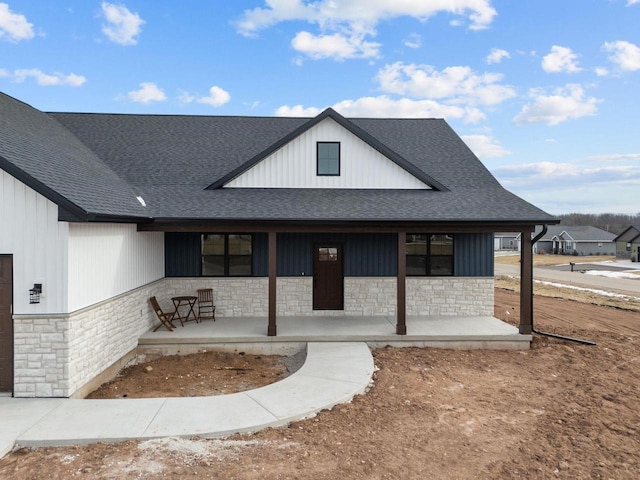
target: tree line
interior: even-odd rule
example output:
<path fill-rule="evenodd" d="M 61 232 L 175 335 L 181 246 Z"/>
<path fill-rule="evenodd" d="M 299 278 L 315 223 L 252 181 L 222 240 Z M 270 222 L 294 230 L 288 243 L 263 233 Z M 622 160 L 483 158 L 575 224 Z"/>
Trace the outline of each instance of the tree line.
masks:
<path fill-rule="evenodd" d="M 640 226 L 640 213 L 635 215 L 606 213 L 602 214 L 590 214 L 571 213 L 556 216 L 561 220 L 560 224 L 566 226 L 592 226 L 612 233 L 618 235 L 631 225 Z"/>

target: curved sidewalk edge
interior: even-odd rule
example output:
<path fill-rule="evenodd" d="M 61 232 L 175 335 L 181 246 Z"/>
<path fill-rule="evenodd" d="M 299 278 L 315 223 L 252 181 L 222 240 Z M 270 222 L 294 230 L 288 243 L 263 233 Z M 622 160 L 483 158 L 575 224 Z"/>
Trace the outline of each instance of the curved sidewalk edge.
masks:
<path fill-rule="evenodd" d="M 293 421 L 311 417 L 321 410 L 330 408 L 337 404 L 349 402 L 355 395 L 364 393 L 370 383 L 374 368 L 373 358 L 367 345 L 363 343 L 308 343 L 306 361 L 298 371 L 281 381 L 257 389 L 239 393 L 208 397 L 95 400 L 67 399 L 0 399 L 0 422 L 5 426 L 4 419 L 30 415 L 30 422 L 21 429 L 17 423 L 13 427 L 15 445 L 36 447 L 71 445 L 173 436 L 221 437 L 235 433 L 252 432 L 269 427 L 285 425 Z M 6 453 L 0 438 L 0 456 Z"/>

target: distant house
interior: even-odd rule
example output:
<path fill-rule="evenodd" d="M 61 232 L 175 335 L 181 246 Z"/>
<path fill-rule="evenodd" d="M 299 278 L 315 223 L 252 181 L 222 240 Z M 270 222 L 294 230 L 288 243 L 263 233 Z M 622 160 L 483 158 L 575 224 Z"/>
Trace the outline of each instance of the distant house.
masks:
<path fill-rule="evenodd" d="M 277 317 L 318 316 L 385 316 L 394 319 L 397 335 L 407 334 L 407 316 L 494 316 L 493 234 L 506 231 L 526 234 L 522 256 L 524 269 L 519 333 L 531 334 L 531 235 L 536 225 L 555 224 L 559 220 L 505 190 L 443 119 L 347 119 L 330 108 L 313 118 L 46 113 L 0 93 L 0 391 L 23 397 L 65 397 L 77 395 L 95 378 L 136 352 L 139 337 L 157 322 L 147 300 L 152 296 L 164 299 L 201 288 L 214 289 L 217 317 L 264 318 L 264 337 L 277 337 Z"/>
<path fill-rule="evenodd" d="M 518 240 L 519 232 L 496 232 L 494 235 L 494 250 L 499 251 L 503 250 L 507 250 L 518 251 L 519 240 Z"/>
<path fill-rule="evenodd" d="M 544 236 L 535 243 L 533 248 L 535 253 L 557 254 L 560 255 L 615 255 L 615 234 L 606 231 L 592 226 L 573 226 L 549 225 Z M 536 227 L 534 236 L 538 235 L 541 231 L 543 227 Z"/>
<path fill-rule="evenodd" d="M 630 226 L 614 239 L 616 247 L 616 258 L 630 259 L 633 261 L 640 261 L 640 226 Z"/>

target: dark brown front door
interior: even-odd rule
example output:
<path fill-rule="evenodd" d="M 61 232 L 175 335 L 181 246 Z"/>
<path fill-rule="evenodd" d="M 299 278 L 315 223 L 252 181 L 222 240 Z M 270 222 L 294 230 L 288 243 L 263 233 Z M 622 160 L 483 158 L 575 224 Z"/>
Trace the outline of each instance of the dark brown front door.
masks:
<path fill-rule="evenodd" d="M 313 300 L 313 308 L 316 310 L 342 310 L 344 306 L 344 299 L 343 286 L 344 282 L 343 273 L 343 269 L 342 246 L 333 244 L 323 244 L 314 246 L 314 277 Z"/>
<path fill-rule="evenodd" d="M 0 392 L 12 392 L 13 386 L 13 332 L 12 309 L 12 291 L 13 287 L 12 266 L 12 257 L 7 255 L 0 255 Z"/>

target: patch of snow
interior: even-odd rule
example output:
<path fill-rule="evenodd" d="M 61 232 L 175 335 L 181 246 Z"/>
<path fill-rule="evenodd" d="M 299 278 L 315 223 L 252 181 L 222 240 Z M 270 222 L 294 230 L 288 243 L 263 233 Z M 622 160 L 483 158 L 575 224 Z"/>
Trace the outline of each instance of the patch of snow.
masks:
<path fill-rule="evenodd" d="M 640 275 L 632 273 L 624 272 L 608 271 L 588 270 L 583 273 L 588 275 L 609 277 L 610 278 L 620 278 L 633 279 L 640 280 Z"/>
<path fill-rule="evenodd" d="M 558 288 L 572 289 L 573 290 L 582 291 L 604 296 L 622 299 L 628 301 L 640 301 L 640 297 L 632 297 L 627 295 L 596 289 L 594 289 L 563 284 L 538 280 L 534 280 L 535 283 L 537 283 Z"/>

